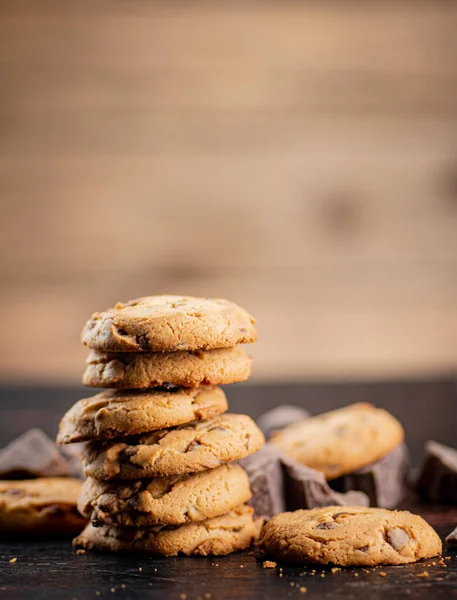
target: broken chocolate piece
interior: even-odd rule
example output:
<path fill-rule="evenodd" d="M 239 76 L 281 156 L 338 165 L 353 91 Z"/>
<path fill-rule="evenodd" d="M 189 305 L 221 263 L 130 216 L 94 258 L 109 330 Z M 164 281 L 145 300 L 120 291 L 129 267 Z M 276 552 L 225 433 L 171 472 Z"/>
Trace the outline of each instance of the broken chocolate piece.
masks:
<path fill-rule="evenodd" d="M 257 420 L 257 424 L 264 433 L 266 439 L 269 439 L 275 431 L 279 430 L 293 423 L 304 420 L 310 417 L 310 413 L 301 407 L 284 404 L 286 405 L 281 405 L 261 415 Z"/>
<path fill-rule="evenodd" d="M 75 444 L 71 447 L 59 447 L 40 429 L 31 429 L 14 440 L 0 452 L 0 478 L 9 480 L 16 479 L 28 479 L 40 477 L 53 477 L 66 476 L 78 478 L 82 476 L 82 468 L 80 460 L 81 444 Z"/>
<path fill-rule="evenodd" d="M 0 452 L 0 478 L 7 479 L 21 479 L 50 476 L 69 476 L 69 468 L 67 462 L 58 449 L 55 443 L 40 429 L 31 429 L 14 440 Z"/>
<path fill-rule="evenodd" d="M 446 542 L 450 548 L 451 546 L 452 548 L 457 547 L 457 526 L 446 538 Z"/>
<path fill-rule="evenodd" d="M 423 498 L 430 501 L 438 503 L 453 503 L 457 502 L 457 450 L 434 441 L 428 441 L 425 447 L 426 452 L 417 483 L 417 486 Z"/>
<path fill-rule="evenodd" d="M 299 509 L 309 509 L 318 507 L 356 505 L 365 506 L 369 506 L 369 499 L 365 493 L 357 491 L 349 491 L 346 493 L 339 493 L 330 488 L 323 474 L 320 472 L 305 466 L 282 454 L 281 461 L 284 472 L 285 494 L 287 510 L 291 511 Z"/>
<path fill-rule="evenodd" d="M 252 498 L 248 503 L 253 507 L 256 515 L 263 517 L 268 518 L 285 511 L 284 495 L 283 488 L 283 475 L 280 460 L 281 453 L 268 443 L 258 451 L 249 456 L 244 458 L 239 461 L 240 465 L 245 469 L 249 477 L 252 494 Z"/>
<path fill-rule="evenodd" d="M 153 388 L 151 388 L 155 391 L 165 392 L 174 393 L 178 392 L 180 388 L 179 386 L 172 383 L 167 383 L 167 382 Z"/>
<path fill-rule="evenodd" d="M 342 493 L 354 490 L 364 492 L 368 496 L 371 506 L 386 508 L 390 509 L 396 507 L 404 497 L 406 490 L 406 480 L 410 466 L 409 455 L 406 445 L 402 444 L 381 459 L 354 472 L 331 481 L 332 488 Z"/>
<path fill-rule="evenodd" d="M 59 446 L 57 448 L 60 453 L 67 462 L 68 474 L 70 477 L 79 478 L 84 478 L 82 463 L 82 451 L 86 443 L 76 443 L 71 445 Z"/>

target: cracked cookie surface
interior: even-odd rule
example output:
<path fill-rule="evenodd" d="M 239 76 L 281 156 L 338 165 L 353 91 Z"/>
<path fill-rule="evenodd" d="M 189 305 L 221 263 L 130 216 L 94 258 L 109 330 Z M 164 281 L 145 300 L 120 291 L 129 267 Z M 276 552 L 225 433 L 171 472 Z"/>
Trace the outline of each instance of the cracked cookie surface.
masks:
<path fill-rule="evenodd" d="M 94 313 L 85 326 L 82 333 L 82 342 L 91 349 L 112 352 L 139 352 L 152 351 L 171 352 L 185 350 L 228 348 L 238 344 L 254 342 L 258 337 L 254 325 L 255 321 L 246 311 L 235 304 L 223 299 L 209 299 L 184 296 L 163 295 L 143 297 L 123 303 L 119 303 L 106 311 Z"/>
<path fill-rule="evenodd" d="M 116 353 L 91 351 L 86 362 L 86 367 L 83 377 L 83 384 L 95 387 L 122 389 L 150 388 L 168 383 L 188 387 L 197 387 L 201 385 L 216 385 L 229 384 L 247 380 L 251 373 L 252 361 L 240 345 L 233 348 L 228 348 L 209 350 L 166 352 L 120 352 Z"/>
<path fill-rule="evenodd" d="M 185 555 L 190 556 L 218 556 L 245 549 L 257 540 L 260 532 L 262 521 L 255 518 L 251 507 L 242 505 L 223 515 L 207 520 L 180 526 L 175 528 L 159 526 L 139 529 L 112 527 L 102 527 L 96 528 L 89 524 L 79 536 L 73 541 L 74 546 L 90 550 L 94 549 L 103 551 L 122 552 L 137 552 L 167 556 Z"/>
<path fill-rule="evenodd" d="M 260 543 L 268 557 L 290 562 L 325 564 L 331 563 L 342 566 L 350 566 L 395 565 L 404 564 L 439 555 L 442 550 L 441 540 L 429 524 L 419 516 L 406 511 L 390 511 L 385 509 L 350 506 L 332 506 L 328 507 L 284 513 L 275 516 L 264 526 Z"/>
<path fill-rule="evenodd" d="M 38 533 L 42 534 L 67 533 L 77 533 L 86 524 L 86 520 L 76 511 L 76 502 L 82 486 L 81 480 L 63 477 L 42 477 L 37 479 L 0 481 L 0 531 L 14 533 Z"/>
<path fill-rule="evenodd" d="M 99 441 L 86 444 L 83 453 L 83 461 L 86 475 L 99 479 L 134 479 L 169 476 L 179 474 L 192 473 L 215 468 L 223 463 L 238 460 L 255 452 L 264 444 L 264 436 L 252 419 L 246 415 L 225 414 L 202 421 L 195 422 L 172 429 L 164 429 L 135 436 L 103 442 Z"/>
<path fill-rule="evenodd" d="M 84 484 L 78 502 L 80 513 L 91 519 L 93 525 L 116 525 L 141 527 L 159 524 L 166 525 L 178 525 L 195 521 L 199 521 L 224 514 L 250 499 L 251 495 L 248 477 L 244 470 L 235 462 L 213 469 L 190 475 L 179 475 L 148 480 L 139 480 L 127 482 L 95 480 L 89 477 Z"/>
<path fill-rule="evenodd" d="M 402 426 L 391 414 L 368 403 L 358 403 L 310 418 L 286 427 L 271 438 L 270 443 L 298 462 L 322 472 L 329 481 L 363 467 L 380 459 L 403 442 L 404 434 Z"/>
<path fill-rule="evenodd" d="M 227 411 L 227 400 L 221 388 L 210 386 L 203 386 L 199 388 L 181 388 L 119 391 L 107 390 L 89 398 L 81 400 L 71 407 L 61 420 L 57 440 L 60 444 L 110 438 L 141 433 L 179 425 L 197 420 L 207 419 Z"/>

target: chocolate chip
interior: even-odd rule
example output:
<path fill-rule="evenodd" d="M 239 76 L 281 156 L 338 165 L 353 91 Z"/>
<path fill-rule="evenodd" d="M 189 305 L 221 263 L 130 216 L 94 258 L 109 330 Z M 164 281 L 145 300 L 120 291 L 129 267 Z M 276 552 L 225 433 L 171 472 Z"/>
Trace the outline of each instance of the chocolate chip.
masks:
<path fill-rule="evenodd" d="M 15 489 L 7 489 L 4 493 L 5 495 L 16 496 L 20 495 L 25 496 L 26 494 L 23 490 Z"/>
<path fill-rule="evenodd" d="M 137 447 L 129 446 L 124 449 L 123 454 L 126 458 L 130 458 L 136 455 L 138 451 L 138 449 Z"/>
<path fill-rule="evenodd" d="M 176 385 L 171 383 L 164 383 L 160 386 L 157 386 L 153 389 L 156 391 L 163 391 L 171 393 L 175 393 L 179 391 L 179 386 Z"/>
<path fill-rule="evenodd" d="M 118 329 L 117 331 L 118 335 L 123 336 L 124 336 L 124 337 L 129 335 L 128 332 L 122 329 Z"/>
<path fill-rule="evenodd" d="M 323 523 L 319 523 L 315 528 L 315 529 L 330 530 L 336 528 L 336 527 L 335 523 L 331 522 L 321 522 Z"/>
<path fill-rule="evenodd" d="M 142 351 L 148 351 L 149 349 L 149 341 L 146 335 L 137 335 L 136 338 L 137 343 Z"/>
<path fill-rule="evenodd" d="M 197 441 L 196 440 L 192 440 L 188 445 L 185 451 L 186 452 L 192 451 L 195 447 L 201 446 L 203 444 L 201 444 Z"/>
<path fill-rule="evenodd" d="M 359 551 L 363 552 L 367 552 L 369 550 L 369 546 L 367 545 L 364 546 L 356 549 Z"/>
<path fill-rule="evenodd" d="M 335 519 L 341 516 L 350 516 L 354 515 L 354 513 L 346 512 L 339 512 L 337 513 L 336 513 L 332 516 L 334 520 Z"/>
<path fill-rule="evenodd" d="M 406 531 L 398 527 L 390 527 L 386 532 L 384 537 L 389 544 L 397 551 L 401 550 L 404 546 L 408 544 L 410 540 L 409 536 Z"/>

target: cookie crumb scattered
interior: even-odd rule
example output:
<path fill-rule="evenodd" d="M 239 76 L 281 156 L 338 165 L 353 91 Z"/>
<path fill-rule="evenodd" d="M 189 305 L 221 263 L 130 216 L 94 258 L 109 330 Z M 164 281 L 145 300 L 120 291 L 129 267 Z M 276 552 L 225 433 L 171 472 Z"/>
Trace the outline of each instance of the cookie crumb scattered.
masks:
<path fill-rule="evenodd" d="M 424 578 L 429 577 L 429 573 L 426 571 L 423 572 L 416 575 L 419 577 L 420 577 Z"/>
<path fill-rule="evenodd" d="M 337 573 L 335 572 L 341 571 L 341 568 L 339 567 L 335 567 L 331 569 L 332 574 L 333 573 Z"/>
<path fill-rule="evenodd" d="M 354 573 L 354 576 L 357 577 L 360 575 L 358 573 Z"/>
<path fill-rule="evenodd" d="M 307 592 L 307 588 L 303 586 L 302 585 L 299 589 L 300 593 L 305 593 Z"/>
<path fill-rule="evenodd" d="M 386 575 L 386 572 L 382 571 L 378 574 L 382 577 L 386 577 L 387 573 Z"/>
<path fill-rule="evenodd" d="M 212 598 L 212 594 L 210 593 L 205 593 L 205 598 L 209 598 L 208 599 Z"/>
<path fill-rule="evenodd" d="M 86 553 L 86 550 L 84 549 L 77 549 L 76 554 L 78 555 L 82 555 Z"/>
<path fill-rule="evenodd" d="M 113 586 L 110 591 L 113 593 L 115 592 L 115 588 Z"/>
<path fill-rule="evenodd" d="M 15 558 L 12 558 L 9 562 L 12 564 L 17 562 L 17 557 L 13 557 Z"/>
<path fill-rule="evenodd" d="M 142 571 L 142 567 L 140 567 L 137 569 L 141 572 Z"/>
<path fill-rule="evenodd" d="M 244 568 L 244 565 L 240 565 L 240 568 Z"/>
<path fill-rule="evenodd" d="M 121 588 L 124 589 L 125 589 L 126 585 L 125 584 L 121 584 Z"/>
<path fill-rule="evenodd" d="M 265 569 L 274 568 L 278 565 L 277 564 L 276 562 L 268 560 L 263 562 L 263 568 Z"/>
<path fill-rule="evenodd" d="M 181 600 L 186 600 L 187 598 L 187 594 L 183 593 L 180 596 Z"/>

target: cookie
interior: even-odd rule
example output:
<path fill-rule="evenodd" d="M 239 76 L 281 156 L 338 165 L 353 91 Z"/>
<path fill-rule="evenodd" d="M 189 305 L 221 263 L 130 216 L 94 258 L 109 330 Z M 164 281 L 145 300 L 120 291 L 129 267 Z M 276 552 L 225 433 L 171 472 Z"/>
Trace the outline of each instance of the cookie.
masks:
<path fill-rule="evenodd" d="M 347 507 L 330 506 L 311 510 L 301 510 L 277 515 L 263 527 L 261 545 L 268 557 L 286 562 L 326 564 L 331 563 L 342 566 L 398 565 L 415 562 L 421 559 L 439 555 L 442 550 L 441 540 L 431 526 L 419 516 L 406 511 L 391 511 L 377 508 Z"/>
<path fill-rule="evenodd" d="M 85 525 L 87 521 L 77 512 L 76 503 L 83 482 L 78 480 L 64 477 L 44 477 L 36 479 L 8 481 L 0 481 L 0 532 L 28 534 L 74 534 L 80 531 Z"/>
<path fill-rule="evenodd" d="M 95 351 L 91 351 L 86 362 L 86 367 L 83 377 L 83 384 L 94 387 L 124 389 L 150 388 L 168 383 L 188 387 L 198 387 L 202 385 L 210 385 L 229 384 L 247 380 L 251 373 L 251 360 L 240 345 L 233 348 L 206 350 L 168 352 L 120 353 L 110 353 Z"/>
<path fill-rule="evenodd" d="M 401 424 L 388 412 L 365 403 L 359 403 L 313 417 L 287 427 L 273 436 L 270 442 L 294 460 L 323 473 L 329 481 L 377 461 L 403 442 L 404 434 Z"/>
<path fill-rule="evenodd" d="M 369 498 L 371 506 L 386 508 L 396 508 L 405 495 L 407 488 L 407 478 L 410 467 L 409 453 L 405 444 L 400 444 L 399 446 L 377 461 L 353 472 L 332 481 L 332 487 L 339 492 L 348 492 L 352 490 L 357 490 L 365 493 Z"/>
<path fill-rule="evenodd" d="M 428 441 L 425 447 L 425 456 L 418 479 L 417 486 L 424 500 L 439 503 L 448 503 L 455 504 L 457 501 L 457 450 L 434 441 Z"/>
<path fill-rule="evenodd" d="M 246 415 L 226 414 L 206 420 L 192 423 L 171 429 L 164 429 L 136 436 L 102 442 L 93 442 L 86 445 L 83 456 L 86 475 L 99 479 L 136 479 L 158 477 L 197 472 L 214 468 L 224 463 L 240 459 L 258 450 L 264 443 L 263 435 L 251 418 Z"/>
<path fill-rule="evenodd" d="M 107 390 L 87 399 L 80 400 L 65 414 L 61 421 L 56 442 L 62 444 L 131 435 L 179 425 L 196 420 L 207 419 L 227 411 L 227 402 L 224 392 L 219 387 L 203 386 L 199 388 L 180 388 L 124 391 Z"/>
<path fill-rule="evenodd" d="M 139 552 L 153 555 L 174 556 L 180 555 L 193 556 L 214 556 L 225 555 L 247 548 L 258 539 L 262 522 L 254 517 L 252 508 L 243 504 L 224 515 L 196 523 L 187 524 L 176 528 L 159 526 L 138 529 L 113 527 L 102 527 L 96 528 L 89 524 L 73 543 L 76 548 L 92 549 L 104 551 L 121 552 Z"/>
<path fill-rule="evenodd" d="M 258 337 L 254 326 L 255 320 L 244 310 L 235 304 L 223 299 L 210 299 L 168 295 L 137 298 L 126 303 L 119 303 L 114 307 L 102 312 L 94 313 L 85 326 L 82 333 L 82 342 L 91 349 L 112 352 L 138 352 L 153 351 L 170 352 L 186 350 L 204 350 L 233 347 L 238 344 L 254 342 Z"/>
<path fill-rule="evenodd" d="M 244 470 L 234 462 L 211 470 L 189 475 L 179 475 L 168 477 L 127 482 L 95 480 L 89 477 L 84 484 L 78 502 L 78 508 L 83 515 L 91 519 L 93 525 L 117 525 L 143 527 L 159 524 L 166 525 L 178 525 L 190 522 L 203 520 L 224 514 L 248 500 L 251 496 L 248 477 Z"/>

